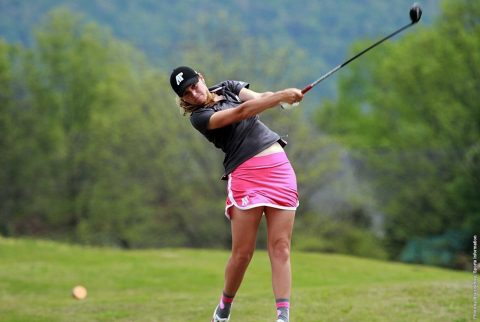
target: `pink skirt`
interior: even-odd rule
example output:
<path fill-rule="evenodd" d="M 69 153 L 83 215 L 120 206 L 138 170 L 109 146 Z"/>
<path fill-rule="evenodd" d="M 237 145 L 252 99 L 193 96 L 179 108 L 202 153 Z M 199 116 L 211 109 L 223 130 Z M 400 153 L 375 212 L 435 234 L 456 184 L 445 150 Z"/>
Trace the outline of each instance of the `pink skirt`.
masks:
<path fill-rule="evenodd" d="M 254 157 L 243 163 L 232 172 L 228 177 L 228 193 L 226 201 L 225 215 L 230 219 L 231 213 L 230 209 L 234 206 L 239 209 L 246 210 L 263 206 L 288 210 L 296 210 L 299 205 L 296 178 L 295 173 L 284 151 L 263 156 Z"/>

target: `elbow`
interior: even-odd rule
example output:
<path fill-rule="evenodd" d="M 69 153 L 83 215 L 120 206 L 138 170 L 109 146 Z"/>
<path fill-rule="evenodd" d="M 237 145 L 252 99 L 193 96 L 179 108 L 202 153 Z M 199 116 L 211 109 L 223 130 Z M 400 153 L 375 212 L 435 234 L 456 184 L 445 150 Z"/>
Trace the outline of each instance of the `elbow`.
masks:
<path fill-rule="evenodd" d="M 238 113 L 237 114 L 238 121 L 244 120 L 254 116 L 256 115 L 255 111 L 251 105 L 249 100 L 240 105 L 236 108 Z"/>

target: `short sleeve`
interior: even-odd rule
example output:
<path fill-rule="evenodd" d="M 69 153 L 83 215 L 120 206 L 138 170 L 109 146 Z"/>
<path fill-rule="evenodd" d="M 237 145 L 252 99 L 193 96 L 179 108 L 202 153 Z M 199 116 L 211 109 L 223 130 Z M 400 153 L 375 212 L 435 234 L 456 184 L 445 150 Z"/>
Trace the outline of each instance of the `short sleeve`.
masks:
<path fill-rule="evenodd" d="M 200 132 L 204 135 L 207 131 L 210 117 L 214 114 L 215 111 L 211 108 L 203 108 L 201 109 L 196 111 L 191 114 L 190 119 L 191 124 Z"/>
<path fill-rule="evenodd" d="M 244 88 L 248 88 L 250 84 L 246 82 L 240 81 L 230 80 L 226 80 L 222 85 L 229 91 L 235 94 L 235 95 L 239 95 L 240 91 Z"/>

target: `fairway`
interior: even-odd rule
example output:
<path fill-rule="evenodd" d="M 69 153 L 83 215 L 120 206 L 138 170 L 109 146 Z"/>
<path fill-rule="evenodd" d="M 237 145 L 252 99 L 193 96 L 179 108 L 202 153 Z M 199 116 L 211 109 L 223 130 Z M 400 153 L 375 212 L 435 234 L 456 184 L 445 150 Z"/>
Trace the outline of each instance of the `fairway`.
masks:
<path fill-rule="evenodd" d="M 59 321 L 179 321 L 208 322 L 221 291 L 224 265 L 229 255 L 226 251 L 177 249 L 130 251 L 101 248 L 87 248 L 43 241 L 0 238 L 0 321 L 50 322 Z M 346 321 L 470 321 L 472 317 L 472 274 L 428 267 L 384 262 L 337 255 L 294 253 L 292 257 L 294 273 L 291 320 L 295 322 Z M 233 307 L 231 322 L 263 322 L 274 321 L 274 307 L 271 293 L 269 263 L 265 252 L 257 251 Z M 72 298 L 71 289 L 80 283 L 88 289 L 88 298 L 80 301 Z"/>

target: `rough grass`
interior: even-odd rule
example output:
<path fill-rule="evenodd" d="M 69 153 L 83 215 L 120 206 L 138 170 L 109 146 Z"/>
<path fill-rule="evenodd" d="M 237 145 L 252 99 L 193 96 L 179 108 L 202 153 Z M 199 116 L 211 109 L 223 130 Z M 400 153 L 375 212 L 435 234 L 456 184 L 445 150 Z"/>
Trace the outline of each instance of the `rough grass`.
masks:
<path fill-rule="evenodd" d="M 87 248 L 44 241 L 0 238 L 0 321 L 19 322 L 52 321 L 184 321 L 209 322 L 222 288 L 224 266 L 229 254 L 223 251 L 178 249 L 131 251 L 97 248 Z M 429 267 L 399 264 L 337 255 L 294 253 L 292 259 L 294 273 L 291 320 L 295 322 L 340 321 L 471 321 L 473 312 L 472 293 L 473 274 Z M 259 250 L 255 255 L 234 305 L 231 322 L 262 322 L 274 321 L 274 304 L 270 283 L 270 267 L 266 253 Z M 71 297 L 71 289 L 79 283 L 88 288 L 88 298 L 80 301 Z"/>

